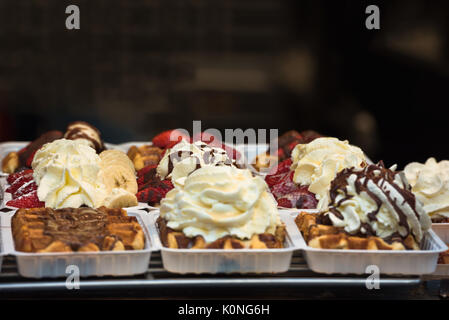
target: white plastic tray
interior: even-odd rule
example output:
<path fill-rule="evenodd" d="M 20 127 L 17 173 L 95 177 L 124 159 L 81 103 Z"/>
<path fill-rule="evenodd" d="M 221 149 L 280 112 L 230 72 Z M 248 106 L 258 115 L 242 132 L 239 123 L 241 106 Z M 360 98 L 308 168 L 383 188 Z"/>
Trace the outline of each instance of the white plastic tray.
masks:
<path fill-rule="evenodd" d="M 103 276 L 107 275 L 116 276 L 132 275 L 146 272 L 150 261 L 151 252 L 155 250 L 152 244 L 147 227 L 147 219 L 146 214 L 136 210 L 127 210 L 129 216 L 136 216 L 145 234 L 145 248 L 141 250 L 88 252 L 58 253 L 26 253 L 15 250 L 11 229 L 11 219 L 13 215 L 1 215 L 1 228 L 2 232 L 1 236 L 4 250 L 4 254 L 8 254 L 16 256 L 19 274 L 25 277 L 40 278 L 52 277 L 50 278 L 69 276 L 66 272 L 67 267 L 71 265 L 78 266 L 80 277 L 93 276 Z"/>
<path fill-rule="evenodd" d="M 186 273 L 208 273 L 212 274 L 223 273 L 279 273 L 288 271 L 291 261 L 293 251 L 297 249 L 294 245 L 290 238 L 289 232 L 294 224 L 289 214 L 284 212 L 280 212 L 282 220 L 287 227 L 286 248 L 278 249 L 245 249 L 233 250 L 211 249 L 172 249 L 164 247 L 161 243 L 156 225 L 156 220 L 159 215 L 159 211 L 154 211 L 149 214 L 152 220 L 149 226 L 150 235 L 154 244 L 161 250 L 162 259 L 164 268 L 169 272 L 185 274 Z"/>
<path fill-rule="evenodd" d="M 447 223 L 433 223 L 432 225 L 432 229 L 440 238 L 445 244 L 449 244 L 449 224 Z M 444 278 L 449 278 L 449 264 L 437 264 L 437 265 L 435 272 L 431 275 L 446 277 Z"/>
<path fill-rule="evenodd" d="M 299 229 L 296 227 L 297 233 L 292 235 L 292 239 L 298 247 L 302 249 L 308 265 L 311 270 L 315 272 L 329 274 L 333 273 L 344 274 L 365 274 L 368 266 L 377 266 L 381 274 L 393 274 L 414 275 L 429 274 L 435 271 L 439 254 L 448 248 L 441 239 L 431 229 L 425 236 L 421 245 L 421 250 L 394 251 L 386 250 L 353 250 L 331 249 L 322 249 L 312 248 L 307 245 Z M 293 217 L 296 213 L 290 212 Z"/>

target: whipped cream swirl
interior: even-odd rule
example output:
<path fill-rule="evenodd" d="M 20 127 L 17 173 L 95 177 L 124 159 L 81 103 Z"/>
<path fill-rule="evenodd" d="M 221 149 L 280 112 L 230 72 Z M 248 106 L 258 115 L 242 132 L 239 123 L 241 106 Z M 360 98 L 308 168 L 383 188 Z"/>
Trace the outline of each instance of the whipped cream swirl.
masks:
<path fill-rule="evenodd" d="M 412 191 L 416 196 L 418 200 L 422 202 L 424 210 L 433 220 L 437 221 L 445 218 L 449 218 L 449 161 L 445 160 L 437 162 L 435 158 L 429 158 L 424 164 L 413 162 L 407 165 L 404 170 L 405 175 L 412 187 Z"/>
<path fill-rule="evenodd" d="M 346 168 L 352 168 L 350 167 L 360 168 L 365 164 L 366 160 L 364 154 L 360 148 L 351 145 L 346 141 L 341 141 L 336 138 L 322 137 L 324 138 L 318 138 L 309 143 L 296 145 L 292 152 L 292 161 L 291 170 L 294 170 L 293 181 L 297 184 L 307 186 L 309 191 L 315 194 L 318 201 L 317 208 L 321 210 L 326 209 L 329 199 L 328 194 L 331 182 L 339 172 Z"/>
<path fill-rule="evenodd" d="M 46 207 L 57 208 L 72 207 L 76 208 L 85 205 L 92 207 L 99 207 L 105 196 L 105 186 L 98 183 L 97 176 L 100 169 L 100 158 L 94 149 L 89 146 L 85 140 L 75 140 L 59 139 L 45 145 L 36 152 L 32 165 L 34 171 L 33 176 L 38 188 L 37 193 L 40 201 L 44 201 Z"/>
<path fill-rule="evenodd" d="M 268 187 L 263 179 L 257 176 L 253 177 L 249 170 L 226 166 L 207 166 L 197 170 L 188 176 L 184 185 L 176 185 L 161 202 L 160 215 L 167 220 L 168 227 L 182 232 L 189 237 L 202 236 L 206 242 L 211 242 L 228 235 L 237 237 L 243 240 L 250 239 L 253 235 L 267 232 L 273 234 L 280 222 L 276 201 L 268 190 Z"/>
<path fill-rule="evenodd" d="M 343 228 L 347 233 L 355 235 L 359 234 L 377 236 L 387 240 L 392 239 L 405 239 L 410 233 L 418 243 L 422 240 L 424 234 L 431 226 L 430 218 L 425 213 L 419 201 L 416 201 L 408 183 L 403 174 L 390 169 L 386 169 L 382 162 L 377 165 L 370 165 L 362 169 L 349 168 L 344 170 L 337 175 L 336 179 L 332 181 L 330 193 L 330 202 L 328 216 L 334 226 Z"/>

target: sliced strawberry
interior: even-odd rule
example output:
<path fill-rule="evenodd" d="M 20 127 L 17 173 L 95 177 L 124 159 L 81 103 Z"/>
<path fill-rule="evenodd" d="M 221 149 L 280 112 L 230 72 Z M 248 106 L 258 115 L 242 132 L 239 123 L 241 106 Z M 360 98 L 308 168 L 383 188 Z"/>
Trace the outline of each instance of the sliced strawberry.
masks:
<path fill-rule="evenodd" d="M 281 198 L 277 200 L 278 204 L 278 206 L 286 208 L 291 208 L 293 207 L 292 203 L 293 202 L 286 198 Z"/>
<path fill-rule="evenodd" d="M 289 172 L 292 164 L 292 162 L 291 158 L 289 158 L 279 163 L 276 167 L 272 168 L 268 174 L 268 175 L 272 175 Z"/>
<path fill-rule="evenodd" d="M 168 144 L 165 148 L 166 148 L 165 150 L 172 148 L 180 142 L 182 140 L 177 140 L 179 141 L 173 141 Z"/>
<path fill-rule="evenodd" d="M 138 192 L 136 196 L 139 202 L 146 202 L 151 205 L 154 205 L 159 203 L 172 188 L 173 190 L 173 186 L 169 180 L 163 180 L 156 186 L 151 186 L 149 185 L 144 189 Z"/>
<path fill-rule="evenodd" d="M 37 186 L 35 182 L 32 180 L 22 185 L 17 191 L 12 194 L 12 199 L 15 199 L 20 197 L 29 193 L 37 190 Z"/>
<path fill-rule="evenodd" d="M 286 173 L 281 173 L 279 174 L 267 175 L 265 178 L 265 180 L 267 184 L 270 188 L 282 182 L 283 178 L 284 180 L 286 176 Z"/>
<path fill-rule="evenodd" d="M 279 148 L 276 152 L 276 156 L 277 156 L 279 161 L 282 161 L 286 159 L 287 157 L 283 149 L 281 148 Z"/>
<path fill-rule="evenodd" d="M 20 177 L 29 173 L 31 173 L 34 171 L 31 169 L 25 169 L 27 170 L 22 170 L 22 171 L 10 174 L 7 178 L 7 182 L 11 185 L 14 181 Z"/>
<path fill-rule="evenodd" d="M 290 173 L 286 174 L 285 178 L 279 183 L 274 185 L 271 187 L 271 191 L 275 198 L 280 198 L 292 192 L 297 191 L 298 187 L 292 180 L 292 178 L 294 173 L 292 170 Z"/>
<path fill-rule="evenodd" d="M 16 199 L 11 200 L 6 203 L 7 207 L 8 206 L 19 208 L 31 208 L 44 207 L 45 203 L 39 200 L 37 195 L 37 191 L 34 191 L 30 193 Z"/>
<path fill-rule="evenodd" d="M 161 133 L 154 137 L 152 141 L 155 146 L 162 148 L 167 148 L 167 146 L 172 145 L 173 142 L 178 142 L 182 140 L 183 138 L 187 140 L 188 141 L 190 141 L 190 138 L 181 132 L 177 130 L 168 130 Z"/>
<path fill-rule="evenodd" d="M 28 182 L 33 180 L 33 176 L 32 172 L 21 176 L 14 181 L 5 191 L 10 193 L 13 194 L 23 185 Z"/>
<path fill-rule="evenodd" d="M 288 194 L 283 197 L 278 199 L 278 205 L 289 208 L 295 207 L 301 209 L 312 209 L 316 208 L 318 202 L 313 194 L 307 190 L 307 187 L 301 187 L 295 191 Z M 288 202 L 290 202 L 290 206 L 288 206 Z"/>

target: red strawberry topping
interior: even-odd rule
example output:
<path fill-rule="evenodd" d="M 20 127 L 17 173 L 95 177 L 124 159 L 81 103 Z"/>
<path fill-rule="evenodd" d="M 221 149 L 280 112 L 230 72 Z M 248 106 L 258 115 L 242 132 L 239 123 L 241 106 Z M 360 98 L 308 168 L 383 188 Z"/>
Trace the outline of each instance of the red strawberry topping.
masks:
<path fill-rule="evenodd" d="M 21 197 L 9 201 L 5 204 L 8 206 L 19 208 L 29 208 L 44 207 L 46 203 L 39 201 L 37 194 L 37 190 L 27 194 Z"/>
<path fill-rule="evenodd" d="M 32 181 L 27 182 L 20 187 L 17 191 L 12 194 L 12 198 L 15 199 L 20 197 L 29 193 L 37 190 L 37 186 L 35 182 L 31 180 Z"/>
<path fill-rule="evenodd" d="M 166 148 L 170 145 L 172 145 L 175 141 L 175 144 L 179 142 L 183 139 L 183 138 L 190 142 L 190 138 L 181 132 L 177 130 L 168 130 L 161 133 L 154 137 L 152 141 L 155 146 L 162 148 Z"/>
<path fill-rule="evenodd" d="M 7 182 L 10 184 L 11 184 L 17 179 L 20 177 L 29 173 L 31 173 L 34 171 L 31 169 L 25 169 L 27 170 L 22 170 L 22 171 L 10 174 L 7 178 Z"/>
<path fill-rule="evenodd" d="M 33 180 L 33 176 L 32 172 L 31 172 L 17 178 L 5 191 L 6 192 L 13 194 L 23 185 L 28 182 Z"/>

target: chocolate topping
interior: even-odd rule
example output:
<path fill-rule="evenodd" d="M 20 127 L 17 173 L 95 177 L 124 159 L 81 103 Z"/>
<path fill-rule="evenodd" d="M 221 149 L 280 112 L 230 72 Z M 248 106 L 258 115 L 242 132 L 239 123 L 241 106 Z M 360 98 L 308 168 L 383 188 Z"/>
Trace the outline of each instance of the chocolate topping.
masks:
<path fill-rule="evenodd" d="M 64 138 L 71 140 L 84 139 L 89 141 L 92 145 L 98 154 L 99 153 L 105 150 L 104 144 L 101 138 L 101 134 L 99 130 L 95 127 L 88 123 L 83 121 L 76 121 L 69 124 L 65 133 Z M 85 131 L 90 129 L 95 137 L 93 137 Z M 88 129 L 84 128 L 88 126 Z"/>
<path fill-rule="evenodd" d="M 197 155 L 196 155 L 191 151 L 183 151 L 181 150 L 170 154 L 168 158 L 168 170 L 167 175 L 173 172 L 174 166 L 174 161 L 179 162 L 187 158 L 191 157 L 195 159 L 196 163 L 195 171 L 201 167 L 201 162 Z M 216 159 L 217 150 L 210 147 L 206 144 L 202 143 L 202 144 L 197 145 L 203 152 L 202 161 L 207 165 L 214 163 Z M 228 158 L 226 161 L 219 161 L 214 165 L 217 166 L 221 165 L 232 166 L 234 163 L 234 161 Z M 224 155 L 228 154 L 224 151 L 221 151 L 217 154 Z"/>
<path fill-rule="evenodd" d="M 340 219 L 344 219 L 338 208 L 343 202 L 355 196 L 348 194 L 348 182 L 351 176 L 356 175 L 354 184 L 357 195 L 364 192 L 376 203 L 376 209 L 367 213 L 369 221 L 376 221 L 380 208 L 382 205 L 382 200 L 367 187 L 370 181 L 378 187 L 385 196 L 398 215 L 399 219 L 399 225 L 403 227 L 406 231 L 406 235 L 401 237 L 397 232 L 385 240 L 391 241 L 404 238 L 410 234 L 410 228 L 407 219 L 407 215 L 392 196 L 386 185 L 387 184 L 394 188 L 400 195 L 403 200 L 402 204 L 406 202 L 412 209 L 418 220 L 420 216 L 417 210 L 415 197 L 411 191 L 408 183 L 401 173 L 386 169 L 382 161 L 375 165 L 369 165 L 362 169 L 348 168 L 341 171 L 331 183 L 329 211 Z M 375 235 L 374 231 L 369 223 L 362 223 L 361 228 L 364 229 L 363 235 Z M 331 226 L 331 221 L 326 213 L 320 215 L 320 222 Z M 397 184 L 398 177 L 403 185 Z M 338 196 L 343 196 L 344 196 L 337 201 Z"/>

